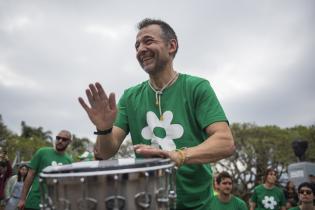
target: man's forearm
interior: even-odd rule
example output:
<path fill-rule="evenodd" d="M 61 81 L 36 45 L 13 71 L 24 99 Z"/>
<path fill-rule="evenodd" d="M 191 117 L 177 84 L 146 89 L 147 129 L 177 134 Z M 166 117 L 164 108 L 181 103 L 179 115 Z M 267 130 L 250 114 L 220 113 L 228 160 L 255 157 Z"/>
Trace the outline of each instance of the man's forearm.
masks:
<path fill-rule="evenodd" d="M 113 127 L 112 131 L 110 134 L 104 135 L 99 135 L 97 136 L 96 145 L 96 149 L 98 153 L 99 156 L 103 159 L 107 159 L 115 155 L 119 149 L 121 144 L 123 141 L 126 135 L 124 131 L 121 129 L 117 127 Z"/>
<path fill-rule="evenodd" d="M 189 164 L 200 163 L 204 163 L 215 162 L 232 155 L 235 149 L 234 142 L 232 135 L 227 132 L 217 132 L 204 141 L 203 143 L 199 145 L 194 147 L 188 148 L 185 151 L 186 159 L 185 163 Z"/>

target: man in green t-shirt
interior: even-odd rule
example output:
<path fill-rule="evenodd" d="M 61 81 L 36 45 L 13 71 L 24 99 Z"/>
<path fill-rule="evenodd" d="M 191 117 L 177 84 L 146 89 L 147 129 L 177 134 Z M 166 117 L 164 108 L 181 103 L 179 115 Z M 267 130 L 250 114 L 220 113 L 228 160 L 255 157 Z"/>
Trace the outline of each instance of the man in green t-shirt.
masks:
<path fill-rule="evenodd" d="M 290 208 L 289 210 L 314 210 L 315 208 L 315 202 L 314 204 L 315 196 L 315 188 L 314 183 L 306 182 L 304 182 L 300 184 L 298 188 L 299 200 L 299 206 Z"/>
<path fill-rule="evenodd" d="M 284 194 L 282 189 L 278 187 L 275 185 L 277 180 L 277 174 L 276 170 L 270 168 L 266 170 L 264 178 L 264 183 L 259 185 L 254 188 L 254 190 L 253 194 L 250 199 L 250 210 L 286 210 L 285 205 L 286 203 Z"/>
<path fill-rule="evenodd" d="M 248 208 L 246 204 L 243 200 L 232 194 L 232 190 L 233 184 L 232 178 L 228 172 L 222 171 L 224 172 L 219 173 L 215 180 L 216 184 L 217 182 L 218 194 L 212 197 L 210 204 L 210 209 L 213 210 L 248 210 Z"/>
<path fill-rule="evenodd" d="M 173 67 L 173 61 L 178 48 L 178 40 L 174 31 L 165 21 L 150 19 L 144 19 L 138 25 L 139 30 L 135 41 L 136 56 L 140 65 L 149 76 L 148 80 L 126 90 L 120 99 L 117 107 L 114 93 L 106 94 L 100 83 L 90 84 L 86 92 L 90 107 L 80 96 L 79 101 L 97 130 L 95 134 L 97 135 L 96 147 L 101 158 L 107 159 L 115 155 L 127 134 L 130 133 L 137 157 L 166 157 L 174 161 L 179 168 L 176 175 L 177 209 L 208 210 L 212 189 L 212 171 L 209 163 L 218 161 L 231 155 L 234 151 L 234 141 L 224 112 L 215 94 L 208 81 L 198 77 L 177 73 Z"/>
<path fill-rule="evenodd" d="M 39 180 L 39 175 L 42 171 L 42 170 L 48 166 L 54 165 L 58 165 L 69 164 L 72 162 L 71 158 L 65 154 L 66 149 L 71 142 L 71 133 L 66 130 L 61 130 L 56 137 L 55 148 L 49 147 L 40 148 L 33 156 L 29 165 L 30 169 L 29 168 L 28 174 L 24 182 L 23 190 L 22 191 L 20 200 L 18 204 L 18 209 L 33 210 L 39 210 L 40 199 Z"/>

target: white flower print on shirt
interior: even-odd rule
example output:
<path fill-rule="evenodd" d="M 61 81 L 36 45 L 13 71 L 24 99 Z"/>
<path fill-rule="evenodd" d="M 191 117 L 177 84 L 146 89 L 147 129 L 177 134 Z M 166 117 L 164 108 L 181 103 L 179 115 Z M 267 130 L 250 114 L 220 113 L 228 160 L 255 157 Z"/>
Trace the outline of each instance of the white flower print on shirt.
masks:
<path fill-rule="evenodd" d="M 144 127 L 141 132 L 142 137 L 147 140 L 151 140 L 151 145 L 159 145 L 164 150 L 170 151 L 176 149 L 176 146 L 173 140 L 182 137 L 184 131 L 183 127 L 179 124 L 171 124 L 171 122 L 173 118 L 173 114 L 171 111 L 167 111 L 163 113 L 163 120 L 161 120 L 156 116 L 154 112 L 149 111 L 146 115 L 147 121 L 148 126 Z M 158 132 L 156 131 L 160 131 L 160 135 L 158 137 Z"/>
<path fill-rule="evenodd" d="M 52 161 L 51 164 L 51 166 L 59 166 L 64 164 L 61 163 L 57 163 L 56 161 Z"/>
<path fill-rule="evenodd" d="M 264 208 L 269 209 L 275 209 L 275 206 L 277 206 L 277 202 L 275 200 L 273 196 L 265 196 L 263 200 L 262 201 L 262 202 L 264 206 Z"/>

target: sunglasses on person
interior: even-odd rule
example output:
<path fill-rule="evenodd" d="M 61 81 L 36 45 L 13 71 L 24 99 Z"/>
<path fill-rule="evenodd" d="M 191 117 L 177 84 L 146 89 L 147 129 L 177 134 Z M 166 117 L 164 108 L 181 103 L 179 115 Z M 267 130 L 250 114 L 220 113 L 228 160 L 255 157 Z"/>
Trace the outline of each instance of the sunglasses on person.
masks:
<path fill-rule="evenodd" d="M 300 190 L 299 193 L 301 194 L 305 194 L 309 195 L 313 193 L 311 190 Z"/>
<path fill-rule="evenodd" d="M 56 140 L 59 141 L 66 142 L 70 140 L 71 139 L 59 136 L 56 136 Z"/>

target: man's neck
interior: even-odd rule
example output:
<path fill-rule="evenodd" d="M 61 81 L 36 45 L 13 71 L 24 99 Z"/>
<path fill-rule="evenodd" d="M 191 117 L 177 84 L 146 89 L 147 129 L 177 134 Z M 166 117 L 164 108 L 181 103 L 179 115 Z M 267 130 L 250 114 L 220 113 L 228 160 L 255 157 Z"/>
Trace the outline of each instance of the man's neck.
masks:
<path fill-rule="evenodd" d="M 218 196 L 219 200 L 224 203 L 225 203 L 229 202 L 232 196 L 230 195 L 232 194 L 227 194 L 219 193 Z"/>
<path fill-rule="evenodd" d="M 267 182 L 266 182 L 263 184 L 265 188 L 270 189 L 272 189 L 274 186 L 274 184 Z"/>
<path fill-rule="evenodd" d="M 174 80 L 177 74 L 177 72 L 172 68 L 168 68 L 164 70 L 155 74 L 150 74 L 150 82 L 153 87 L 157 90 L 161 90 L 162 89 L 166 87 L 164 86 L 168 86 L 171 85 L 172 81 L 173 80 Z"/>
<path fill-rule="evenodd" d="M 309 202 L 307 203 L 303 202 L 300 206 L 300 209 L 303 210 L 314 210 L 315 208 L 313 204 L 313 202 Z"/>
<path fill-rule="evenodd" d="M 65 150 L 59 150 L 55 148 L 55 152 L 61 155 L 63 155 L 65 152 Z"/>

